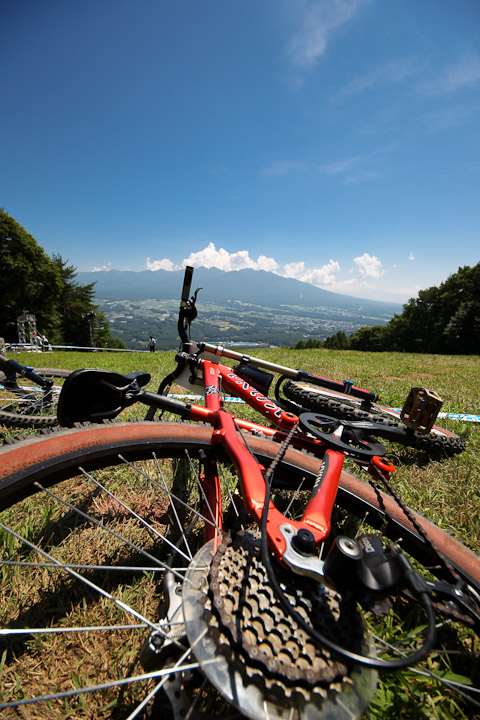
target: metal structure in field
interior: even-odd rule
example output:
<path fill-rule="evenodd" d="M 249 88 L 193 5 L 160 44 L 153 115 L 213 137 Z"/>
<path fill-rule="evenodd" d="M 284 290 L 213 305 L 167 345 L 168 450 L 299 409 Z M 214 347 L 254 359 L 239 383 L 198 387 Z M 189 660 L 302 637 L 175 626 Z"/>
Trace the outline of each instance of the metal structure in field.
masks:
<path fill-rule="evenodd" d="M 17 317 L 17 326 L 18 342 L 24 344 L 29 344 L 36 345 L 35 340 L 37 332 L 36 325 L 36 315 L 25 314 Z"/>

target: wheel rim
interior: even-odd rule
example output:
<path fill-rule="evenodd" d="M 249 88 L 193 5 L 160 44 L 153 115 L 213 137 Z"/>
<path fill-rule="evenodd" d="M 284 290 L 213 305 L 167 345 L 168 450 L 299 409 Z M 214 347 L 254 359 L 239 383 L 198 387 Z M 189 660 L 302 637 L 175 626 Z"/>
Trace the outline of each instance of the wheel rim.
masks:
<path fill-rule="evenodd" d="M 56 408 L 64 379 L 71 373 L 67 370 L 45 369 L 38 369 L 34 372 L 46 378 L 52 378 L 54 382 L 51 392 L 47 393 L 26 378 L 18 377 L 13 385 L 6 380 L 5 376 L 0 375 L 0 422 L 8 426 L 33 427 L 53 426 L 57 424 L 56 415 Z"/>
<path fill-rule="evenodd" d="M 3 595 L 2 606 L 19 628 L 44 627 L 43 632 L 19 635 L 9 632 L 3 636 L 7 643 L 3 679 L 3 704 L 19 696 L 16 676 L 25 680 L 19 685 L 26 694 L 38 683 L 41 695 L 49 695 L 53 685 L 67 686 L 93 675 L 101 683 L 114 678 L 114 687 L 83 696 L 77 695 L 25 707 L 26 717 L 65 717 L 67 706 L 73 717 L 114 717 L 107 705 L 113 701 L 126 712 L 133 711 L 157 686 L 167 687 L 178 681 L 189 697 L 200 698 L 193 708 L 198 717 L 214 717 L 207 689 L 201 691 L 196 658 L 175 646 L 169 663 L 164 664 L 165 676 L 120 685 L 126 678 L 143 674 L 137 663 L 141 647 L 162 618 L 159 607 L 167 592 L 158 579 L 166 575 L 165 567 L 172 542 L 182 545 L 171 570 L 180 584 L 197 548 L 203 545 L 200 526 L 204 519 L 194 523 L 195 513 L 182 505 L 182 497 L 193 494 L 195 500 L 200 500 L 200 491 L 194 487 L 187 492 L 185 484 L 194 480 L 193 466 L 199 448 L 209 447 L 204 442 L 192 441 L 187 455 L 171 442 L 168 447 L 158 446 L 148 460 L 139 460 L 140 452 L 135 450 L 135 471 L 126 451 L 126 462 L 108 453 L 95 464 L 108 466 L 100 473 L 89 469 L 79 473 L 79 479 L 65 479 L 60 485 L 4 511 L 2 522 L 37 547 L 41 538 L 45 555 L 30 551 L 10 533 L 3 535 L 4 554 L 9 553 L 8 561 L 1 566 L 4 576 L 3 588 L 13 585 L 12 575 L 23 576 L 15 580 L 16 596 Z M 46 632 L 45 616 L 56 629 L 70 623 L 70 631 L 60 633 Z M 61 492 L 72 506 L 78 506 L 90 519 L 56 500 Z M 223 481 L 226 499 L 234 488 L 228 470 Z M 156 702 L 176 720 L 175 710 L 165 698 Z M 163 483 L 170 487 L 174 479 L 177 499 L 172 504 Z M 114 626 L 110 631 L 92 630 L 100 625 L 99 618 Z M 180 534 L 180 524 L 191 525 L 189 541 Z M 59 558 L 69 569 L 53 567 L 51 557 Z M 4 717 L 14 717 L 15 709 L 3 708 Z M 181 674 L 174 667 L 180 658 L 184 669 Z M 91 585 L 79 580 L 75 573 L 84 575 Z M 116 535 L 95 524 L 94 520 L 110 528 Z M 92 628 L 87 631 L 72 630 L 80 625 Z M 223 709 L 218 716 L 228 717 L 231 710 Z M 162 454 L 176 455 L 171 464 Z M 17 597 L 27 598 L 18 610 Z M 56 660 L 61 647 L 64 654 L 60 663 Z M 95 482 L 101 473 L 102 488 Z M 155 485 L 146 475 L 154 473 Z M 7 563 L 23 562 L 19 567 Z"/>

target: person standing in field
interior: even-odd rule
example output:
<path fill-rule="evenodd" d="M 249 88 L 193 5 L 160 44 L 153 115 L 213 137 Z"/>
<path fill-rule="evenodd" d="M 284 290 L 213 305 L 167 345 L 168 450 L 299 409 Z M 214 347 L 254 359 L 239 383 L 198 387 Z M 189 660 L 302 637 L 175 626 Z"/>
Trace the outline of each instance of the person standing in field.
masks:
<path fill-rule="evenodd" d="M 149 348 L 150 352 L 155 352 L 156 348 L 156 342 L 155 338 L 151 335 L 149 339 Z"/>

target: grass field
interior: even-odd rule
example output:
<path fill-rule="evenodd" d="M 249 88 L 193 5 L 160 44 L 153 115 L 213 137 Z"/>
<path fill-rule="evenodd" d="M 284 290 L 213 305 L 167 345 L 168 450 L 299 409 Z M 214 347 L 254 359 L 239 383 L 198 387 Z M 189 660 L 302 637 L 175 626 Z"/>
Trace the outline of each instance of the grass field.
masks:
<path fill-rule="evenodd" d="M 358 386 L 379 392 L 384 406 L 401 407 L 410 387 L 423 386 L 437 391 L 444 400 L 443 411 L 480 414 L 480 357 L 442 356 L 387 353 L 363 353 L 348 351 L 271 349 L 254 352 L 258 356 L 276 363 L 313 372 L 337 380 L 351 379 Z M 390 458 L 398 468 L 391 481 L 409 505 L 432 519 L 436 524 L 453 533 L 474 551 L 480 552 L 480 527 L 479 518 L 480 496 L 480 424 L 442 420 L 440 424 L 465 437 L 467 444 L 466 452 L 454 457 L 432 459 L 422 452 L 387 443 Z M 383 678 L 373 706 L 364 717 L 385 720 L 392 717 L 445 720 L 480 717 L 471 710 L 458 708 L 449 697 L 433 698 L 428 681 L 424 684 L 406 673 L 399 685 L 394 675 Z M 55 352 L 43 355 L 19 354 L 14 356 L 19 362 L 36 366 L 75 369 L 83 367 L 101 368 L 124 373 L 142 369 L 153 377 L 147 389 L 156 391 L 160 380 L 175 367 L 174 352 L 140 353 L 98 353 Z M 238 414 L 252 418 L 249 407 L 236 404 L 228 407 Z M 124 413 L 141 419 L 145 413 L 145 407 L 136 406 Z M 14 435 L 14 430 L 0 427 L 4 437 Z M 473 650 L 478 661 L 478 644 Z M 28 713 L 17 717 L 35 718 Z M 112 718 L 126 715 L 112 713 Z M 21 431 L 24 435 L 37 431 Z"/>
<path fill-rule="evenodd" d="M 352 379 L 356 385 L 379 393 L 385 406 L 401 407 L 410 388 L 417 385 L 435 390 L 444 400 L 443 412 L 480 414 L 480 356 L 451 356 L 387 353 L 365 353 L 350 351 L 276 349 L 255 352 L 258 357 L 290 367 L 299 368 L 337 380 Z M 397 467 L 395 482 L 409 503 L 416 509 L 421 509 L 439 525 L 452 530 L 475 551 L 480 551 L 480 525 L 478 511 L 480 504 L 480 423 L 472 423 L 442 420 L 440 424 L 465 437 L 467 442 L 467 451 L 455 457 L 432 460 L 421 452 L 390 445 L 390 455 Z M 152 379 L 147 389 L 156 390 L 161 379 L 175 367 L 174 352 L 140 353 L 99 353 L 55 352 L 44 355 L 19 354 L 14 357 L 21 363 L 70 369 L 85 367 L 109 369 L 122 373 L 143 370 L 151 374 Z M 143 417 L 145 408 L 137 406 L 127 414 Z M 235 412 L 248 414 L 250 409 L 235 405 Z"/>

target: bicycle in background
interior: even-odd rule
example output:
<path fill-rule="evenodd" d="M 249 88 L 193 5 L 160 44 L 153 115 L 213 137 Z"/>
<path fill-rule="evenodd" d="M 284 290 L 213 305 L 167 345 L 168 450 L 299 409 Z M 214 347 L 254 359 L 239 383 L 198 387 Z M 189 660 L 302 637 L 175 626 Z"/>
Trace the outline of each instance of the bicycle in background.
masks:
<path fill-rule="evenodd" d="M 35 368 L 24 366 L 0 353 L 0 424 L 9 427 L 34 428 L 53 427 L 57 425 L 56 408 L 63 381 L 72 371 L 53 368 Z"/>

